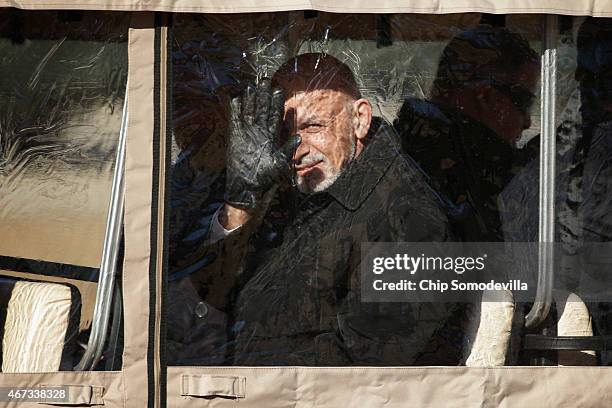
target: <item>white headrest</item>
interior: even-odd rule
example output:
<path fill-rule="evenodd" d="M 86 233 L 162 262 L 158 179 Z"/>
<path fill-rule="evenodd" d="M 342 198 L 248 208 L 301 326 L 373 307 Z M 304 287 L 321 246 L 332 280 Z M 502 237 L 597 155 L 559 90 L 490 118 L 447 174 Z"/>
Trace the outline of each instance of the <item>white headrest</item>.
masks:
<path fill-rule="evenodd" d="M 17 281 L 14 286 L 7 309 L 2 348 L 3 357 L 2 362 L 2 372 L 19 373 L 50 372 L 59 370 L 69 324 L 71 305 L 71 290 L 68 286 L 59 284 L 21 281 Z"/>

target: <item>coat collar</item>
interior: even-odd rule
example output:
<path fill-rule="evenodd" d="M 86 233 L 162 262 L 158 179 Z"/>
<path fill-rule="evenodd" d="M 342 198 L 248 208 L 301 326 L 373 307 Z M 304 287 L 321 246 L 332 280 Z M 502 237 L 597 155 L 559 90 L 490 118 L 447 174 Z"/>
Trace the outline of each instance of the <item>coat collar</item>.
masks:
<path fill-rule="evenodd" d="M 379 118 L 374 118 L 366 141 L 366 146 L 359 156 L 349 164 L 334 184 L 329 187 L 326 192 L 347 209 L 353 211 L 358 209 L 368 197 L 382 178 L 395 159 L 400 155 L 398 138 L 392 128 L 383 123 Z"/>

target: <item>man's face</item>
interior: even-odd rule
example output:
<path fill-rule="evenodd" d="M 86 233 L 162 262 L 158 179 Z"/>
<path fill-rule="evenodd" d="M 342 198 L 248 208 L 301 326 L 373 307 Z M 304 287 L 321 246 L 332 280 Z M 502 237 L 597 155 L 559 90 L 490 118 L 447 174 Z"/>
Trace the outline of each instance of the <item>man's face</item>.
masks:
<path fill-rule="evenodd" d="M 530 108 L 534 98 L 533 92 L 537 83 L 539 69 L 536 64 L 526 64 L 518 69 L 503 73 L 494 73 L 495 80 L 493 84 L 488 85 L 489 93 L 484 99 L 484 105 L 480 111 L 480 120 L 511 146 L 515 146 L 523 131 L 531 126 Z"/>
<path fill-rule="evenodd" d="M 354 129 L 352 114 L 352 99 L 343 92 L 324 89 L 318 90 L 289 93 L 285 102 L 284 131 L 286 135 L 300 134 L 301 143 L 297 149 L 293 158 L 298 189 L 305 193 L 320 192 L 325 190 L 334 183 L 348 163 L 355 157 L 357 141 Z"/>

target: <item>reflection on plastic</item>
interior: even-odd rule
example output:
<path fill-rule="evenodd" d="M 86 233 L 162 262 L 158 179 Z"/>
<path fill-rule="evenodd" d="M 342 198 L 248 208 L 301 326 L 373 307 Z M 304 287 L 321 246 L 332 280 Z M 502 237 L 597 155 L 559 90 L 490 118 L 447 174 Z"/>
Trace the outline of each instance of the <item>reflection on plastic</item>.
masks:
<path fill-rule="evenodd" d="M 0 49 L 2 53 L 0 96 L 0 238 L 0 274 L 5 275 L 0 281 L 0 337 L 2 341 L 2 372 L 49 372 L 74 369 L 82 354 L 81 343 L 86 343 L 91 322 L 93 305 L 103 243 L 113 167 L 116 160 L 117 145 L 127 74 L 127 35 L 129 16 L 109 13 L 31 12 L 3 9 L 0 13 Z"/>
<path fill-rule="evenodd" d="M 0 42 L 3 58 L 0 68 L 4 80 L 0 89 L 2 104 L 0 119 L 0 237 L 0 255 L 99 268 L 112 171 L 115 159 L 127 70 L 127 17 L 109 14 L 83 13 L 80 20 L 60 19 L 58 12 L 40 13 L 17 12 L 6 9 L 1 12 Z"/>
<path fill-rule="evenodd" d="M 523 318 L 530 305 L 510 297 L 499 311 L 480 306 L 479 297 L 468 303 L 365 303 L 360 297 L 359 269 L 362 242 L 537 242 L 539 150 L 537 105 L 539 57 L 532 44 L 540 38 L 536 16 L 508 16 L 505 28 L 480 24 L 478 15 L 431 16 L 393 15 L 381 21 L 380 16 L 319 13 L 310 19 L 300 12 L 270 14 L 209 16 L 180 16 L 175 25 L 174 84 L 174 128 L 168 329 L 169 358 L 172 364 L 235 365 L 392 365 L 525 364 L 556 363 L 550 353 L 521 350 Z M 232 147 L 231 136 L 236 128 L 259 123 L 258 114 L 269 115 L 270 97 L 237 97 L 253 86 L 253 95 L 268 95 L 266 78 L 284 94 L 284 122 L 280 131 L 268 125 L 264 149 L 247 153 Z M 302 138 L 293 155 L 291 178 L 258 183 L 259 159 L 276 151 L 294 133 Z M 482 327 L 512 328 L 503 350 L 490 350 L 475 324 L 479 319 Z M 227 198 L 236 165 L 251 184 L 237 192 L 257 198 L 244 205 Z M 255 114 L 236 118 L 232 98 Z M 534 333 L 556 327 L 555 315 Z M 566 269 L 577 280 L 584 271 L 574 266 Z M 498 314 L 506 320 L 495 326 L 486 323 Z M 196 313 L 206 304 L 207 314 Z"/>

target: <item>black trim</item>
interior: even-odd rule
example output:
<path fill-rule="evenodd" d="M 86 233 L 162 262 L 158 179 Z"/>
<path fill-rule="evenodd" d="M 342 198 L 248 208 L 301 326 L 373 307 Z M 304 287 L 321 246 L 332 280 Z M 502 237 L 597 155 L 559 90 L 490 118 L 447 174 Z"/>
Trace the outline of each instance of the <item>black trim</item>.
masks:
<path fill-rule="evenodd" d="M 502 28 L 506 26 L 506 15 L 500 14 L 493 14 L 483 13 L 480 20 L 479 24 L 485 24 L 490 25 L 494 27 L 502 27 Z"/>
<path fill-rule="evenodd" d="M 99 268 L 96 268 L 59 263 L 23 258 L 18 258 L 6 256 L 0 256 L 0 269 L 17 272 L 30 273 L 48 276 L 52 276 L 91 282 L 98 282 L 99 276 Z"/>
<path fill-rule="evenodd" d="M 155 391 L 156 387 L 155 374 L 155 333 L 156 299 L 157 239 L 158 218 L 159 180 L 160 170 L 159 165 L 160 153 L 159 149 L 160 137 L 160 62 L 161 28 L 162 14 L 156 11 L 154 23 L 155 28 L 154 47 L 154 117 L 153 140 L 153 159 L 151 207 L 150 252 L 149 277 L 149 338 L 147 354 L 148 401 L 148 407 L 155 408 Z"/>
<path fill-rule="evenodd" d="M 379 14 L 376 19 L 376 32 L 377 34 L 376 38 L 377 48 L 381 48 L 393 45 L 392 44 L 392 39 L 391 30 L 392 32 L 390 16 L 386 14 Z"/>
<path fill-rule="evenodd" d="M 612 350 L 612 336 L 552 336 L 528 334 L 525 335 L 523 347 L 530 350 L 570 350 L 579 351 L 583 350 L 596 351 L 607 351 Z"/>
<path fill-rule="evenodd" d="M 170 199 L 170 190 L 171 186 L 170 179 L 172 135 L 172 121 L 173 103 L 172 105 L 173 61 L 172 56 L 173 38 L 172 25 L 173 23 L 172 14 L 167 14 L 168 17 L 167 22 L 168 30 L 166 48 L 167 55 L 166 76 L 166 119 L 165 160 L 164 164 L 165 172 L 164 185 L 165 183 L 163 202 L 164 202 L 163 237 L 163 257 L 161 291 L 161 307 L 160 340 L 160 408 L 166 408 L 167 404 L 167 369 L 166 346 L 167 327 L 166 324 L 166 308 L 168 292 L 167 287 L 169 268 L 169 239 L 170 207 L 169 203 Z"/>
<path fill-rule="evenodd" d="M 304 10 L 303 14 L 303 18 L 306 19 L 318 18 L 319 13 L 317 10 Z"/>

